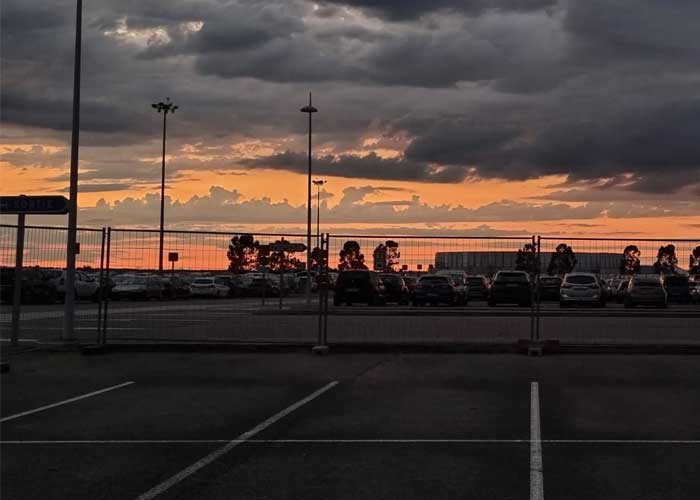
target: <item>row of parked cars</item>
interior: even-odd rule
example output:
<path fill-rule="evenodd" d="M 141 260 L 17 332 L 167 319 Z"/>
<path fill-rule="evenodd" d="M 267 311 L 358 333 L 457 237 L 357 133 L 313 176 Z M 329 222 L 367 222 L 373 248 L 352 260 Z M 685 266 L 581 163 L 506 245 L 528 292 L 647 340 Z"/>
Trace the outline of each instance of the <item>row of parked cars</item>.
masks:
<path fill-rule="evenodd" d="M 655 305 L 664 308 L 669 302 L 690 303 L 700 303 L 700 281 L 694 281 L 685 276 L 636 275 L 622 279 L 614 286 L 592 273 L 570 273 L 564 276 L 541 276 L 538 283 L 534 282 L 528 273 L 521 271 L 498 271 L 491 280 L 484 276 L 469 276 L 461 270 L 441 270 L 418 277 L 411 277 L 388 273 L 378 273 L 366 270 L 348 270 L 340 273 L 336 281 L 334 293 L 334 305 L 353 304 L 383 305 L 387 303 L 408 304 L 415 306 L 446 304 L 451 306 L 466 305 L 470 299 L 485 300 L 490 307 L 502 304 L 515 304 L 529 307 L 538 294 L 541 301 L 559 301 L 561 308 L 576 305 L 589 305 L 604 307 L 608 302 L 616 300 L 628 307 L 639 305 Z"/>
<path fill-rule="evenodd" d="M 239 275 L 223 274 L 216 275 L 200 273 L 166 273 L 162 275 L 151 273 L 112 271 L 108 280 L 105 276 L 101 287 L 99 272 L 91 272 L 79 270 L 75 274 L 74 295 L 75 299 L 97 301 L 101 297 L 108 297 L 112 300 L 148 300 L 152 299 L 167 300 L 203 297 L 210 298 L 241 297 L 277 297 L 305 290 L 308 275 L 304 272 L 281 275 L 258 272 L 252 272 Z M 34 268 L 24 268 L 22 275 L 22 304 L 51 304 L 63 301 L 65 296 L 65 271 L 58 269 Z M 0 268 L 0 300 L 4 303 L 11 303 L 13 299 L 15 275 L 15 269 L 9 268 Z M 311 284 L 312 291 L 316 289 L 316 283 L 312 275 Z M 332 273 L 332 281 L 337 273 Z"/>

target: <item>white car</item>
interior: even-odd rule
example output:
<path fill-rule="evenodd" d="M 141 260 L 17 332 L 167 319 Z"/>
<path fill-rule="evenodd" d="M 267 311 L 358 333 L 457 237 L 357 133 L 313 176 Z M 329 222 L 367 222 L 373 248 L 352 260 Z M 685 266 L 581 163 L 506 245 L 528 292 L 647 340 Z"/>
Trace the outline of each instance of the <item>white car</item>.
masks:
<path fill-rule="evenodd" d="M 74 285 L 75 297 L 79 299 L 86 299 L 97 300 L 99 292 L 99 282 L 81 271 L 75 271 Z M 66 271 L 62 271 L 59 276 L 52 280 L 57 291 L 60 296 L 64 296 L 66 291 L 65 287 Z"/>
<path fill-rule="evenodd" d="M 230 287 L 222 280 L 218 278 L 209 278 L 205 277 L 203 278 L 197 278 L 190 284 L 190 292 L 192 297 L 205 297 L 220 298 L 227 297 L 230 292 Z"/>
<path fill-rule="evenodd" d="M 596 305 L 603 308 L 606 304 L 606 298 L 604 289 L 603 289 L 597 276 L 591 273 L 569 273 L 564 278 L 560 290 L 560 307 L 564 307 L 574 304 L 587 304 Z"/>

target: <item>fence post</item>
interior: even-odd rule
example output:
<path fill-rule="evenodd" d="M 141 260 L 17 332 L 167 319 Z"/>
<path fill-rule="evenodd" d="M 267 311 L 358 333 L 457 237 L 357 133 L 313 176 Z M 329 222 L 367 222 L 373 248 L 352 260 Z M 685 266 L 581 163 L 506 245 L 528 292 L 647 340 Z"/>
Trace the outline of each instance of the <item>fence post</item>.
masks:
<path fill-rule="evenodd" d="M 539 234 L 537 237 L 537 276 L 537 299 L 536 322 L 536 340 L 540 341 L 540 328 L 541 306 L 540 276 L 541 272 L 541 237 Z"/>
<path fill-rule="evenodd" d="M 101 248 L 100 259 L 99 287 L 98 292 L 98 307 L 97 322 L 96 343 L 99 345 L 102 326 L 102 315 L 104 291 L 104 267 L 105 255 L 106 233 L 106 229 L 102 228 Z"/>
<path fill-rule="evenodd" d="M 15 272 L 14 277 L 13 305 L 12 310 L 11 343 L 14 347 L 18 345 L 20 324 L 21 304 L 22 279 L 23 271 L 23 259 L 25 228 L 25 213 L 19 213 L 16 237 Z"/>
<path fill-rule="evenodd" d="M 329 277 L 328 273 L 327 258 L 322 258 L 319 264 L 318 275 L 318 292 L 319 298 L 318 321 L 318 335 L 317 344 L 312 348 L 312 352 L 319 354 L 326 354 L 329 350 L 327 343 L 327 329 L 328 299 Z M 321 254 L 325 255 L 324 250 L 328 249 L 328 233 L 322 236 L 321 245 Z"/>
<path fill-rule="evenodd" d="M 531 344 L 535 339 L 535 305 L 537 281 L 534 281 L 537 279 L 536 275 L 537 271 L 535 267 L 535 269 L 531 269 L 531 281 L 535 282 L 531 284 L 530 309 L 530 338 Z M 531 241 L 533 248 L 536 244 L 535 236 L 533 234 Z"/>
<path fill-rule="evenodd" d="M 105 297 L 104 304 L 102 326 L 102 330 L 101 345 L 106 345 L 107 341 L 107 329 L 108 313 L 110 293 L 107 293 Z M 108 226 L 107 231 L 107 237 L 106 260 L 106 275 L 105 280 L 108 284 L 110 281 L 110 271 L 111 249 L 111 240 L 112 228 Z"/>

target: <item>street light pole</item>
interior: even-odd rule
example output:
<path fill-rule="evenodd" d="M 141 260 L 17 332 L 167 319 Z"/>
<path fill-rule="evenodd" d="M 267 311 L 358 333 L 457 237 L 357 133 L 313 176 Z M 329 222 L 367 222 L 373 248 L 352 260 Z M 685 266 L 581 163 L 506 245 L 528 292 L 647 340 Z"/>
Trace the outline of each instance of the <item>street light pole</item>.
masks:
<path fill-rule="evenodd" d="M 311 297 L 311 221 L 312 217 L 311 198 L 312 154 L 312 114 L 318 111 L 312 104 L 312 97 L 310 91 L 309 96 L 309 104 L 301 109 L 300 111 L 308 114 L 308 167 L 307 190 L 307 256 L 306 269 L 307 273 L 306 286 L 306 304 L 310 307 Z"/>
<path fill-rule="evenodd" d="M 79 145 L 80 115 L 80 92 L 81 58 L 82 20 L 82 0 L 77 0 L 75 48 L 74 55 L 74 79 L 72 117 L 71 158 L 69 180 L 69 200 L 66 270 L 65 284 L 64 317 L 62 335 L 62 340 L 73 339 L 75 311 L 74 307 L 77 228 L 77 212 Z"/>
<path fill-rule="evenodd" d="M 313 181 L 313 184 L 317 186 L 317 248 L 321 249 L 320 248 L 320 190 L 321 186 L 325 184 L 328 181 L 319 179 Z"/>
<path fill-rule="evenodd" d="M 160 222 L 159 245 L 159 273 L 163 271 L 164 236 L 164 205 L 165 183 L 165 165 L 166 143 L 167 117 L 168 112 L 173 113 L 179 108 L 171 102 L 169 97 L 167 97 L 165 102 L 160 102 L 152 104 L 152 107 L 159 113 L 163 112 L 163 126 L 162 149 L 161 190 L 160 209 Z"/>

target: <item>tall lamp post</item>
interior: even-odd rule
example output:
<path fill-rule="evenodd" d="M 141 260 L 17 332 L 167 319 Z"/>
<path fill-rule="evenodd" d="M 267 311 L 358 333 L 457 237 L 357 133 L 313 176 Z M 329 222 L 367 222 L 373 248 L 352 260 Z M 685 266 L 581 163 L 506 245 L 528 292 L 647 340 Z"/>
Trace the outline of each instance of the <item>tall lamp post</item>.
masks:
<path fill-rule="evenodd" d="M 317 186 L 317 248 L 321 249 L 320 248 L 320 190 L 321 186 L 325 184 L 328 181 L 319 179 L 317 180 L 313 180 L 313 184 Z"/>
<path fill-rule="evenodd" d="M 312 97 L 310 91 L 309 96 L 309 104 L 299 110 L 304 113 L 308 113 L 308 168 L 307 191 L 307 256 L 306 269 L 307 273 L 306 286 L 306 301 L 308 307 L 311 301 L 311 222 L 312 216 L 311 199 L 312 195 L 311 191 L 312 173 L 312 114 L 318 111 L 312 104 Z"/>
<path fill-rule="evenodd" d="M 74 54 L 74 77 L 72 115 L 71 158 L 69 180 L 69 202 L 66 271 L 65 286 L 64 317 L 62 335 L 63 340 L 73 339 L 75 314 L 74 303 L 74 287 L 77 243 L 77 212 L 79 145 L 80 117 L 80 92 L 81 58 L 82 20 L 82 0 L 77 0 L 75 45 Z"/>
<path fill-rule="evenodd" d="M 167 97 L 165 102 L 160 102 L 152 104 L 152 108 L 156 109 L 158 113 L 163 113 L 163 128 L 162 151 L 161 193 L 160 206 L 159 261 L 159 272 L 163 271 L 164 230 L 164 202 L 165 180 L 165 165 L 166 143 L 167 117 L 167 113 L 174 113 L 178 107 L 172 103 L 169 97 Z"/>

